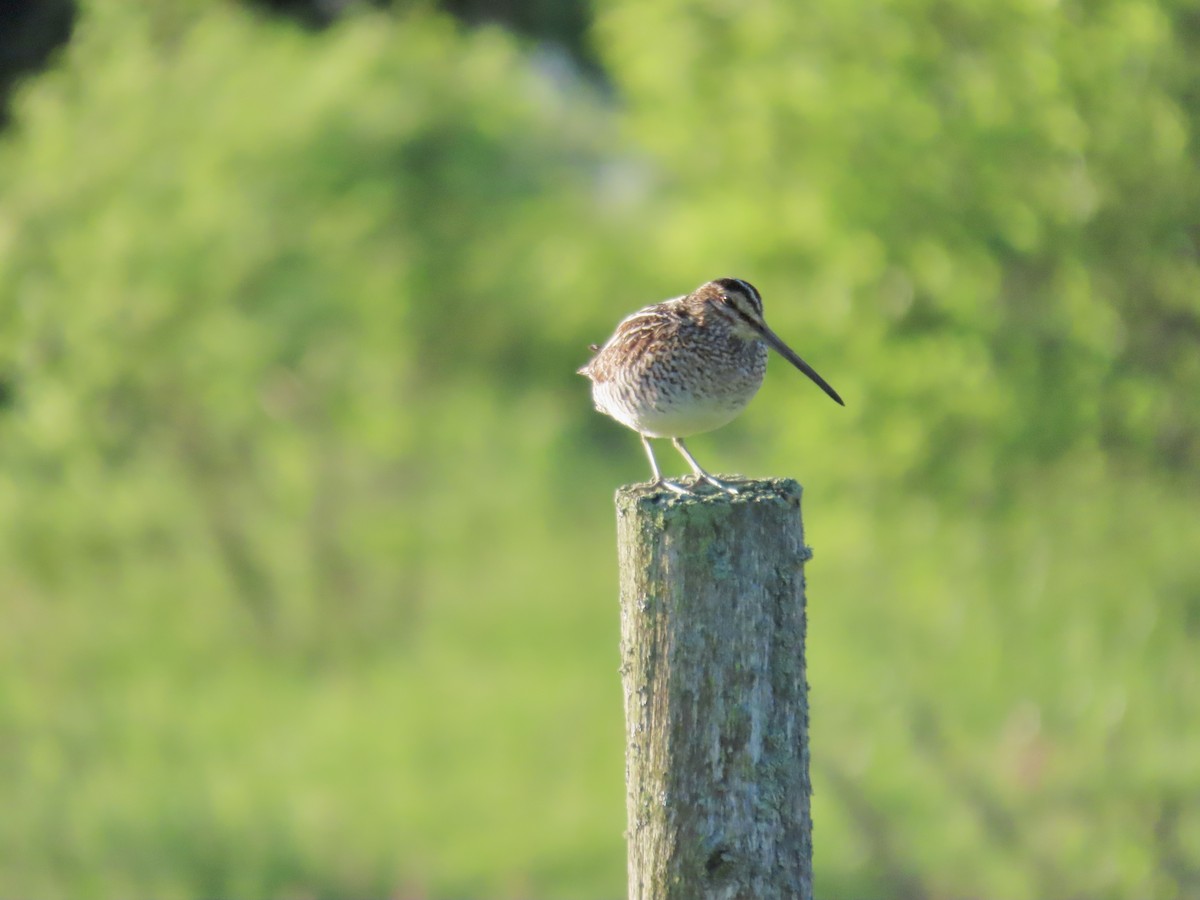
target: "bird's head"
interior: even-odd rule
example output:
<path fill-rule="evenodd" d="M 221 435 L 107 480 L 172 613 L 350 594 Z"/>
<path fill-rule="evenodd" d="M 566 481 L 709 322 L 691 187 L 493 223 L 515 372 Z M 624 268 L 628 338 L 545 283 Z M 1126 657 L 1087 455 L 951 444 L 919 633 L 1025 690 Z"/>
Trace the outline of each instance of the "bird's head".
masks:
<path fill-rule="evenodd" d="M 744 340 L 763 341 L 811 379 L 829 396 L 843 406 L 843 400 L 825 380 L 779 338 L 765 322 L 761 295 L 755 287 L 744 280 L 733 278 L 722 278 L 702 284 L 686 300 L 704 320 L 716 315 L 729 326 L 733 333 Z"/>
<path fill-rule="evenodd" d="M 689 298 L 697 313 L 705 320 L 714 317 L 726 324 L 737 336 L 745 340 L 761 340 L 765 325 L 761 296 L 754 286 L 743 280 L 732 278 L 723 278 L 705 283 L 695 290 Z"/>

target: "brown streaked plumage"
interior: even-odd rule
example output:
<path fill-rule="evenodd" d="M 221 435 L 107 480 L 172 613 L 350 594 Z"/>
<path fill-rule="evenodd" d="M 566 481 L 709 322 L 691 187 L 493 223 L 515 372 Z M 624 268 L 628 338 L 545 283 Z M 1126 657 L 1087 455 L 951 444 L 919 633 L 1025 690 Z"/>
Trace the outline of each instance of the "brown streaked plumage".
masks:
<path fill-rule="evenodd" d="M 725 278 L 703 284 L 692 293 L 644 308 L 626 317 L 589 363 L 578 371 L 590 379 L 596 408 L 639 433 L 648 455 L 656 483 L 685 494 L 687 489 L 662 478 L 648 438 L 669 438 L 691 466 L 696 477 L 732 494 L 738 491 L 703 470 L 682 443 L 684 437 L 721 427 L 741 412 L 762 385 L 769 349 L 775 349 L 843 406 L 841 397 L 770 329 L 763 318 L 761 297 L 755 287 L 739 279 Z"/>

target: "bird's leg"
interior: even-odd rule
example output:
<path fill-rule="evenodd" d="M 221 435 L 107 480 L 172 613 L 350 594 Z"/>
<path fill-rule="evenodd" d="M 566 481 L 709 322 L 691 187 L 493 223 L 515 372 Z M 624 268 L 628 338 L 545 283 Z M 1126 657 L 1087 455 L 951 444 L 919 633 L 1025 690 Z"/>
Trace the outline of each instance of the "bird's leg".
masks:
<path fill-rule="evenodd" d="M 684 457 L 690 465 L 698 478 L 709 483 L 721 490 L 732 495 L 739 494 L 738 489 L 721 481 L 704 470 L 686 448 L 681 438 L 673 438 L 672 441 L 674 445 Z"/>
<path fill-rule="evenodd" d="M 645 435 L 640 435 L 641 440 L 648 456 L 654 477 L 653 484 L 656 486 L 661 486 L 680 494 L 686 495 L 690 493 L 686 488 L 664 479 L 661 474 L 649 440 Z"/>

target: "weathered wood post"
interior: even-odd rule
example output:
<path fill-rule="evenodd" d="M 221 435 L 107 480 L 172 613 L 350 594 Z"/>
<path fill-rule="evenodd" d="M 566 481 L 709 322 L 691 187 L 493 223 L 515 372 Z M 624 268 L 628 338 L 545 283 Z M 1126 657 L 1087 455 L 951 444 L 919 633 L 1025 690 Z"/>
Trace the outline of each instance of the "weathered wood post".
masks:
<path fill-rule="evenodd" d="M 623 487 L 617 494 L 621 594 L 622 674 L 625 699 L 629 898 L 633 900 L 812 900 L 812 865 L 803 564 L 810 554 L 803 540 L 800 485 L 790 479 L 740 483 L 737 497 L 715 492 L 683 497 L 644 485 Z"/>

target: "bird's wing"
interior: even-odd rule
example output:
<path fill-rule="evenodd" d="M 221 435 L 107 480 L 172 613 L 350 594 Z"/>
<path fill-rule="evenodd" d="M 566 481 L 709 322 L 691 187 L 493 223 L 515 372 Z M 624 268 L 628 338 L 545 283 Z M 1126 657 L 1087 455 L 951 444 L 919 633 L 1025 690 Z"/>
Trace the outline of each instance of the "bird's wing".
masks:
<path fill-rule="evenodd" d="M 679 328 L 688 314 L 682 303 L 683 297 L 679 297 L 645 307 L 631 314 L 619 323 L 614 333 L 599 350 L 590 362 L 578 371 L 595 382 L 604 382 L 612 379 L 616 370 L 629 367 L 643 357 L 646 349 L 655 343 L 662 341 Z"/>

